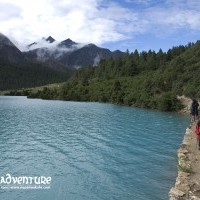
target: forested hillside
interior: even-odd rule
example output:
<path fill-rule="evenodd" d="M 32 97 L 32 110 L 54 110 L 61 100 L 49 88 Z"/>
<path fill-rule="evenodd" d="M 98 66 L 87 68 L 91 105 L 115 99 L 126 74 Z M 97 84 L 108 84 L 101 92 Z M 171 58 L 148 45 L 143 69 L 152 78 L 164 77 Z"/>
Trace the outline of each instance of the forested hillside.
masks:
<path fill-rule="evenodd" d="M 67 66 L 63 66 L 52 61 L 50 62 L 40 62 L 32 60 L 27 58 L 25 54 L 18 49 L 9 39 L 9 38 L 4 35 L 0 33 L 0 90 L 15 89 L 25 88 L 30 87 L 34 87 L 46 84 L 65 81 L 71 76 L 75 69 L 68 68 Z"/>
<path fill-rule="evenodd" d="M 181 103 L 177 100 L 176 95 L 183 95 L 200 98 L 200 44 L 199 40 L 196 44 L 190 43 L 185 46 L 172 47 L 166 54 L 161 50 L 157 53 L 151 50 L 147 52 L 144 51 L 140 53 L 137 50 L 132 53 L 127 52 L 123 58 L 111 58 L 101 61 L 98 67 L 90 67 L 78 70 L 73 78 L 66 82 L 62 88 L 58 90 L 54 90 L 46 88 L 42 91 L 39 91 L 30 95 L 30 97 L 37 97 L 47 99 L 58 99 L 84 101 L 89 101 L 108 102 L 120 104 L 131 105 L 142 107 L 153 108 L 168 111 L 177 110 L 181 108 Z"/>
<path fill-rule="evenodd" d="M 68 69 L 67 67 L 65 71 L 60 71 L 49 68 L 42 65 L 38 63 L 27 62 L 13 63 L 4 63 L 0 62 L 0 90 L 17 89 L 23 88 L 34 87 L 43 85 L 51 83 L 61 82 L 65 81 L 71 76 L 74 71 L 73 69 Z"/>

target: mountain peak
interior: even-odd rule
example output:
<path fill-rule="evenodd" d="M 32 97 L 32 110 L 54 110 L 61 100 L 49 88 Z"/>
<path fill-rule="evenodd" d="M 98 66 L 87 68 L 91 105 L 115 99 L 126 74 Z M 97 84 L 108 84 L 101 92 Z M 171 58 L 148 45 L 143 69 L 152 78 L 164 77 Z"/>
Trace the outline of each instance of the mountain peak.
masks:
<path fill-rule="evenodd" d="M 46 38 L 45 37 L 41 37 L 43 38 L 41 39 L 36 42 L 30 43 L 32 44 L 27 45 L 28 49 L 31 49 L 44 47 L 49 45 L 56 41 L 53 37 L 50 36 Z"/>
<path fill-rule="evenodd" d="M 50 36 L 44 40 L 48 41 L 47 42 L 51 43 L 55 42 L 55 39 Z"/>
<path fill-rule="evenodd" d="M 69 38 L 59 43 L 58 46 L 59 47 L 71 48 L 74 44 L 75 45 L 79 44 L 73 41 Z"/>
<path fill-rule="evenodd" d="M 85 46 L 86 47 L 97 47 L 95 44 L 91 43 L 90 43 Z"/>
<path fill-rule="evenodd" d="M 64 41 L 72 42 L 74 42 L 69 38 Z"/>

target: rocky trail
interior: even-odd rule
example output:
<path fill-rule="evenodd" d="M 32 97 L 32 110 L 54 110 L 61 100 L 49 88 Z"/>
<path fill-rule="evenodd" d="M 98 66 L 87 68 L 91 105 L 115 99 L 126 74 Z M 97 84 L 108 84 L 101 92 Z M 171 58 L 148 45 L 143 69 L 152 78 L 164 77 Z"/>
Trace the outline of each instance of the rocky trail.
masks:
<path fill-rule="evenodd" d="M 196 122 L 193 122 L 186 130 L 183 141 L 179 149 L 178 150 L 178 163 L 177 165 L 178 169 L 178 173 L 175 184 L 171 189 L 169 193 L 169 199 L 172 200 L 200 200 L 200 151 L 198 147 L 197 138 L 196 140 L 195 130 Z M 178 96 L 177 98 L 179 99 L 184 106 L 184 108 L 179 112 L 182 114 L 189 114 L 189 106 L 192 101 L 191 99 L 184 96 Z"/>
<path fill-rule="evenodd" d="M 176 186 L 172 187 L 169 193 L 170 200 L 200 200 L 200 151 L 198 148 L 196 137 L 194 132 L 195 124 L 194 122 L 191 128 L 187 128 L 186 131 L 182 144 L 178 151 L 178 174 L 175 185 Z"/>

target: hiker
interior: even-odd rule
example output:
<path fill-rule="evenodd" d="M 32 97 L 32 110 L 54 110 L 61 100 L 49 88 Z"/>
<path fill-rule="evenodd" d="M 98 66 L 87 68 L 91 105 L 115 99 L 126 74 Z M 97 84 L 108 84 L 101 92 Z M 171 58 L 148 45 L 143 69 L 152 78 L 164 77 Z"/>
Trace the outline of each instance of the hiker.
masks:
<path fill-rule="evenodd" d="M 191 114 L 192 118 L 191 121 L 194 122 L 198 119 L 198 109 L 199 105 L 197 100 L 195 99 L 192 100 L 191 109 Z"/>
<path fill-rule="evenodd" d="M 200 151 L 200 121 L 199 119 L 196 125 L 195 131 L 198 144 L 199 149 Z"/>

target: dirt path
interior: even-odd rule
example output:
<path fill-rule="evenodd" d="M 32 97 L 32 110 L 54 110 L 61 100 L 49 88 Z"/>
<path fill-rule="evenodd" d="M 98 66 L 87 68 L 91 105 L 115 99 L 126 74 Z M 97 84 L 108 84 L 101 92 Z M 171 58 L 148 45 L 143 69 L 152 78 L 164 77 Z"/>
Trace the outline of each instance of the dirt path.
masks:
<path fill-rule="evenodd" d="M 198 149 L 196 137 L 194 132 L 195 126 L 194 122 L 191 128 L 192 129 L 187 128 L 186 131 L 183 142 L 181 146 L 178 151 L 178 174 L 175 185 L 170 191 L 169 194 L 170 200 L 200 200 L 200 150 Z"/>
<path fill-rule="evenodd" d="M 190 155 L 189 155 L 191 162 L 191 169 L 192 173 L 190 174 L 190 178 L 193 183 L 192 189 L 193 191 L 198 190 L 198 193 L 197 191 L 195 192 L 198 197 L 200 198 L 200 151 L 198 147 L 198 144 L 195 133 L 195 129 L 196 123 L 193 123 L 191 129 L 188 129 L 188 132 L 186 131 L 187 136 L 185 136 L 184 140 L 187 146 L 188 151 Z M 191 99 L 184 96 L 178 96 L 178 98 L 184 106 L 185 108 L 180 112 L 184 113 L 189 114 L 189 110 L 188 105 L 190 105 L 192 101 Z"/>
<path fill-rule="evenodd" d="M 169 199 L 172 200 L 200 200 L 200 150 L 199 150 L 196 138 L 195 131 L 196 122 L 192 124 L 191 123 L 191 128 L 187 128 L 184 137 L 182 144 L 179 149 L 178 152 L 178 173 L 174 187 L 172 187 L 169 193 Z M 192 101 L 191 99 L 184 96 L 178 96 L 177 98 L 179 99 L 184 106 L 184 107 L 185 108 L 180 111 L 181 114 L 189 114 L 189 105 L 190 105 Z"/>
<path fill-rule="evenodd" d="M 198 144 L 195 133 L 195 125 L 193 125 L 189 133 L 190 140 L 188 142 L 188 151 L 190 152 L 191 160 L 191 169 L 193 173 L 189 176 L 191 176 L 191 181 L 193 184 L 193 186 L 191 186 L 191 189 L 195 195 L 196 196 L 200 198 L 200 151 L 198 145 Z"/>

